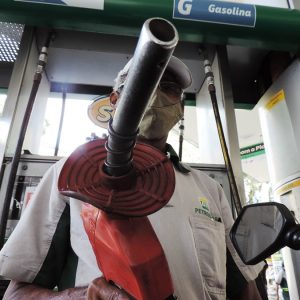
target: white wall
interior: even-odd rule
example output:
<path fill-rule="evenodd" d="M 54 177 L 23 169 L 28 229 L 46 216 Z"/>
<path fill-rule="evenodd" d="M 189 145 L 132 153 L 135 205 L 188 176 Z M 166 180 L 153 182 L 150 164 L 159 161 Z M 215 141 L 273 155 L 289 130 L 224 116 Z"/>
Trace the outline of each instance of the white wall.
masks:
<path fill-rule="evenodd" d="M 300 77 L 300 63 L 297 58 L 279 77 L 272 85 L 263 96 L 257 105 L 259 112 L 260 119 L 270 175 L 270 178 L 274 188 L 278 188 L 287 182 L 300 176 L 300 162 L 299 158 L 300 152 L 300 123 L 299 119 L 300 109 L 299 95 L 300 91 L 299 87 Z M 284 93 L 284 98 L 270 106 L 276 94 L 281 91 Z"/>

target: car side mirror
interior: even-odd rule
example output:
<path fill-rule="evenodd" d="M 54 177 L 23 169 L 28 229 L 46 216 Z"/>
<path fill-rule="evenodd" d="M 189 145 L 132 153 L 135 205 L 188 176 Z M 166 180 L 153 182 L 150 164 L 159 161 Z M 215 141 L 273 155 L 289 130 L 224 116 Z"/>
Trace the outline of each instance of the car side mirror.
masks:
<path fill-rule="evenodd" d="M 230 232 L 230 237 L 234 246 L 242 260 L 246 264 L 255 264 L 265 259 L 285 246 L 298 250 L 300 249 L 300 225 L 296 224 L 294 217 L 285 205 L 273 202 L 254 204 L 243 207 Z"/>

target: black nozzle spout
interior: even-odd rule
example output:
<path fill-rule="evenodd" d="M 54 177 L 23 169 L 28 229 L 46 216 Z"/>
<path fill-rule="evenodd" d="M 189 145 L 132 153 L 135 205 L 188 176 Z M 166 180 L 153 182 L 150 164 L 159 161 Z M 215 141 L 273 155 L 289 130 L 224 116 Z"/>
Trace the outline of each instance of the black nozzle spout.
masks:
<path fill-rule="evenodd" d="M 109 127 L 109 137 L 106 145 L 107 153 L 104 170 L 108 175 L 115 176 L 121 176 L 129 173 L 132 168 L 132 154 L 138 132 L 138 127 L 152 95 L 156 89 L 161 77 L 178 42 L 178 34 L 176 29 L 173 24 L 166 20 L 161 18 L 150 18 L 144 23 L 126 80 L 113 120 Z"/>

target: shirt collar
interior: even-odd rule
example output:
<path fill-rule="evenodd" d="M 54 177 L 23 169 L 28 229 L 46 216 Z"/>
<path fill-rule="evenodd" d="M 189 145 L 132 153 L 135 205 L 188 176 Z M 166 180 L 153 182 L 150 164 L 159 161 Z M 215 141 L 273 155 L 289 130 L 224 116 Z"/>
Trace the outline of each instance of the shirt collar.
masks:
<path fill-rule="evenodd" d="M 191 171 L 187 168 L 181 163 L 177 154 L 171 145 L 167 143 L 166 146 L 166 153 L 169 157 L 175 169 L 180 172 L 184 174 L 187 174 Z"/>

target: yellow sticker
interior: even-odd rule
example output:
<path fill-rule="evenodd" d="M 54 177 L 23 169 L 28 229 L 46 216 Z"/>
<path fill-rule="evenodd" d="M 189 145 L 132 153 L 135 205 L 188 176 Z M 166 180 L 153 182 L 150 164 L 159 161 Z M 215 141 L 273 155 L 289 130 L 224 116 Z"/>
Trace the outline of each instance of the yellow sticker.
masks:
<path fill-rule="evenodd" d="M 103 128 L 107 129 L 108 127 L 109 122 L 113 117 L 115 110 L 110 104 L 110 98 L 101 96 L 93 101 L 94 102 L 90 104 L 88 108 L 88 115 L 92 122 L 97 125 Z"/>
<path fill-rule="evenodd" d="M 270 110 L 276 105 L 280 102 L 285 99 L 284 91 L 282 90 L 281 90 L 275 94 L 265 105 L 265 108 L 268 110 Z"/>

